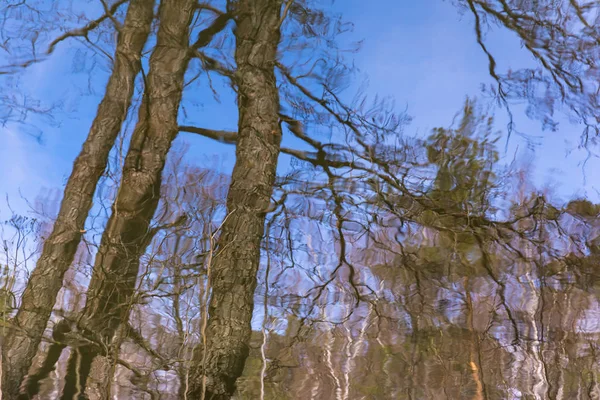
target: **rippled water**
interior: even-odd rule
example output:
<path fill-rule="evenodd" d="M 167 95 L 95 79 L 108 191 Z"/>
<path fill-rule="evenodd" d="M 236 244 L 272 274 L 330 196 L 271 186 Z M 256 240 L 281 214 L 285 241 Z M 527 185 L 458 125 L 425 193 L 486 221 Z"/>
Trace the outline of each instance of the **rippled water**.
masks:
<path fill-rule="evenodd" d="M 308 201 L 290 202 L 298 215 L 275 214 L 267 225 L 272 226 L 263 243 L 262 262 L 258 272 L 249 354 L 234 397 L 239 400 L 271 399 L 275 400 L 460 399 L 477 400 L 516 399 L 541 400 L 600 399 L 600 207 L 583 198 L 559 205 L 536 193 L 513 193 L 508 189 L 524 184 L 518 180 L 493 192 L 485 178 L 472 179 L 462 174 L 467 164 L 477 171 L 484 163 L 479 159 L 473 143 L 455 136 L 447 157 L 433 157 L 441 166 L 427 193 L 399 194 L 390 190 L 382 204 L 368 205 L 347 200 L 348 213 L 342 218 Z M 190 229 L 165 231 L 156 237 L 143 258 L 137 283 L 137 296 L 132 303 L 127 324 L 121 323 L 119 332 L 92 365 L 85 392 L 88 399 L 184 399 L 193 362 L 200 369 L 194 350 L 200 347 L 210 291 L 206 256 L 213 243 L 203 235 L 217 228 L 203 225 L 217 217 L 200 215 L 190 222 Z M 88 338 L 77 331 L 92 263 L 83 259 L 81 266 L 70 271 L 57 303 L 53 322 L 70 320 L 74 333 L 68 345 L 44 343 L 26 382 L 39 399 L 55 399 L 67 381 L 76 381 L 82 372 L 77 363 L 86 357 L 81 343 Z M 430 154 L 439 155 L 447 137 L 437 135 Z M 459 148 L 461 156 L 451 163 L 447 162 Z M 45 338 L 52 337 L 53 324 L 49 325 Z M 372 191 L 360 194 L 372 202 Z"/>
<path fill-rule="evenodd" d="M 563 270 L 555 276 L 542 276 L 532 268 L 516 264 L 510 273 L 497 278 L 499 283 L 487 276 L 427 279 L 406 276 L 394 284 L 383 281 L 379 301 L 369 304 L 360 304 L 343 323 L 333 317 L 336 309 L 350 310 L 343 302 L 326 307 L 332 317 L 302 321 L 297 317 L 272 318 L 264 331 L 255 330 L 243 377 L 239 381 L 236 399 L 586 399 L 598 399 L 600 394 L 598 289 L 596 285 L 578 285 L 575 271 Z M 176 399 L 182 374 L 157 368 L 143 382 L 122 366 L 116 366 L 112 389 L 113 398 L 149 399 Z M 68 350 L 64 351 L 57 369 L 41 382 L 40 399 L 56 399 L 65 376 Z M 152 359 L 129 342 L 121 347 L 121 357 L 139 368 L 153 369 Z M 98 359 L 94 366 L 88 392 L 91 398 L 101 398 L 103 374 L 111 368 Z M 166 352 L 167 343 L 154 343 Z"/>

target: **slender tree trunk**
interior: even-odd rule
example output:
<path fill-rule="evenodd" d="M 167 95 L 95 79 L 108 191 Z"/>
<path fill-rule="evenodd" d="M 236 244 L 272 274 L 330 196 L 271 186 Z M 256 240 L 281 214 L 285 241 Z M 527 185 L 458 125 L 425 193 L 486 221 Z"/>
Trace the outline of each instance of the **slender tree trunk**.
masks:
<path fill-rule="evenodd" d="M 466 325 L 470 335 L 469 364 L 471 371 L 471 375 L 476 387 L 476 390 L 471 400 L 483 400 L 487 398 L 481 374 L 480 353 L 479 336 L 478 332 L 474 329 L 473 316 L 474 311 L 469 278 L 467 275 L 464 279 L 464 288 L 466 296 L 466 304 L 467 308 L 466 313 Z"/>
<path fill-rule="evenodd" d="M 206 333 L 206 348 L 198 347 L 195 352 L 190 381 L 190 398 L 219 399 L 229 399 L 235 390 L 235 382 L 242 373 L 248 356 L 254 293 L 257 283 L 257 274 L 260 258 L 260 245 L 263 237 L 266 214 L 269 206 L 276 174 L 277 161 L 280 149 L 281 133 L 278 116 L 280 104 L 274 69 L 280 36 L 281 0 L 240 0 L 235 3 L 236 10 L 236 52 L 239 118 L 236 160 L 227 199 L 228 215 L 222 226 L 215 256 L 212 262 L 210 277 L 211 295 Z"/>
<path fill-rule="evenodd" d="M 96 117 L 81 151 L 74 163 L 73 169 L 67 184 L 59 212 L 50 235 L 46 240 L 35 270 L 32 273 L 22 297 L 21 305 L 14 319 L 14 323 L 17 328 L 8 333 L 3 346 L 4 372 L 2 381 L 3 399 L 10 400 L 16 397 L 23 378 L 27 374 L 37 350 L 62 284 L 63 276 L 72 263 L 83 232 L 85 222 L 92 204 L 93 196 L 100 178 L 106 167 L 109 153 L 115 141 L 130 106 L 136 77 L 141 69 L 141 54 L 149 34 L 153 17 L 154 0 L 131 0 L 124 24 L 118 37 L 113 69 L 107 85 L 105 95 L 98 108 Z"/>
<path fill-rule="evenodd" d="M 120 324 L 128 319 L 129 311 L 132 304 L 140 258 L 151 240 L 152 232 L 149 228 L 160 198 L 161 178 L 168 152 L 178 132 L 177 118 L 184 85 L 184 76 L 190 58 L 189 43 L 189 30 L 196 7 L 197 0 L 162 0 L 158 16 L 160 21 L 156 46 L 150 58 L 150 67 L 143 100 L 123 169 L 122 180 L 95 261 L 94 268 L 80 325 L 86 332 L 105 344 L 109 343 Z M 91 364 L 99 351 L 97 347 L 81 346 L 68 361 L 68 373 L 62 399 L 82 398 Z"/>

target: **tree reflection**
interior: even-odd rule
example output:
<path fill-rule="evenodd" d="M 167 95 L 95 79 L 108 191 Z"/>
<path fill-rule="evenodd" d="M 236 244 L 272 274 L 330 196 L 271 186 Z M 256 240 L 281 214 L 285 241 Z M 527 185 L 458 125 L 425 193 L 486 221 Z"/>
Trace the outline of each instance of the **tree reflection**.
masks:
<path fill-rule="evenodd" d="M 373 134 L 357 146 L 339 147 L 338 160 L 324 165 L 294 164 L 288 174 L 279 175 L 263 243 L 249 357 L 236 393 L 238 399 L 466 398 L 474 400 L 504 398 L 592 398 L 600 394 L 598 383 L 598 275 L 595 268 L 600 254 L 599 206 L 580 198 L 563 205 L 553 203 L 549 192 L 532 187 L 526 169 L 501 164 L 491 118 L 473 101 L 468 100 L 454 126 L 436 129 L 424 140 Z M 212 171 L 189 167 L 180 152 L 169 159 L 156 221 L 157 232 L 142 259 L 129 319 L 91 365 L 86 393 L 89 398 L 106 398 L 109 394 L 129 398 L 182 398 L 186 392 L 197 349 L 202 343 L 202 327 L 210 286 L 206 275 L 224 214 L 226 179 Z M 95 338 L 76 324 L 85 278 L 76 270 L 55 311 L 56 323 L 26 382 L 27 395 L 50 399 L 59 393 L 64 382 L 79 375 L 76 363 L 80 346 Z M 27 236 L 44 233 L 16 216 L 5 223 Z M 7 240 L 5 252 L 12 255 L 24 241 Z M 167 224 L 181 213 L 187 216 L 182 224 Z M 100 203 L 109 203 L 114 193 L 107 192 Z M 81 264 L 91 261 L 81 253 Z"/>

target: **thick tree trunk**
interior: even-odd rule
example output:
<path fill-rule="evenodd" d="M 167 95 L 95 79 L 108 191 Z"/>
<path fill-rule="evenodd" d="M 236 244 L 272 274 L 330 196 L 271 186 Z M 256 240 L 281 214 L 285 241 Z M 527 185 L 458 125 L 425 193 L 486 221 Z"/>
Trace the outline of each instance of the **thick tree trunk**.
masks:
<path fill-rule="evenodd" d="M 96 117 L 81 151 L 74 163 L 73 169 L 65 190 L 60 209 L 51 234 L 46 240 L 36 267 L 32 273 L 22 297 L 21 305 L 14 319 L 14 323 L 17 329 L 10 331 L 5 339 L 3 347 L 4 372 L 2 376 L 3 400 L 10 400 L 16 397 L 21 383 L 28 371 L 35 355 L 62 284 L 63 276 L 72 263 L 83 232 L 85 222 L 92 204 L 93 196 L 100 178 L 106 167 L 109 153 L 115 141 L 130 106 L 136 77 L 141 69 L 141 54 L 149 34 L 153 17 L 154 0 L 131 0 L 123 27 L 118 37 L 113 69 L 107 85 L 105 95 L 99 106 Z"/>
<path fill-rule="evenodd" d="M 159 26 L 156 46 L 150 58 L 150 68 L 137 124 L 134 131 L 124 165 L 122 179 L 112 210 L 112 214 L 104 231 L 96 258 L 94 268 L 80 325 L 98 340 L 108 344 L 120 324 L 127 320 L 139 267 L 139 260 L 151 238 L 150 224 L 159 202 L 162 174 L 169 149 L 178 132 L 177 118 L 184 85 L 184 76 L 190 58 L 189 43 L 189 30 L 196 7 L 197 0 L 162 0 L 159 10 Z M 82 398 L 91 364 L 97 353 L 97 348 L 83 346 L 73 353 L 68 366 L 68 374 L 62 399 Z"/>
<path fill-rule="evenodd" d="M 251 334 L 251 321 L 253 310 L 253 300 L 260 257 L 260 247 L 263 236 L 266 213 L 269 206 L 276 174 L 277 161 L 280 149 L 281 133 L 278 116 L 280 104 L 274 69 L 280 36 L 281 0 L 239 0 L 236 4 L 236 52 L 239 118 L 236 160 L 227 199 L 228 216 L 223 224 L 211 270 L 210 286 L 212 293 L 209 305 L 209 314 L 206 332 L 206 348 L 198 347 L 195 354 L 190 383 L 190 399 L 202 398 L 203 390 L 205 399 L 229 399 L 235 390 L 235 382 L 242 373 L 249 350 L 248 344 Z"/>

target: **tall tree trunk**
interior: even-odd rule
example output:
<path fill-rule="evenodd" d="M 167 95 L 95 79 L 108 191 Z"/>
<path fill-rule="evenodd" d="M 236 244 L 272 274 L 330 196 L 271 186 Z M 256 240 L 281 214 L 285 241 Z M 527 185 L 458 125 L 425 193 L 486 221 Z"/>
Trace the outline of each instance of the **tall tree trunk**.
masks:
<path fill-rule="evenodd" d="M 211 266 L 210 287 L 212 292 L 208 308 L 209 314 L 205 335 L 206 345 L 196 349 L 191 373 L 190 386 L 191 398 L 201 398 L 204 391 L 204 399 L 229 399 L 235 390 L 235 382 L 242 373 L 249 350 L 248 344 L 251 334 L 251 320 L 253 312 L 253 297 L 257 282 L 257 274 L 260 258 L 260 245 L 263 237 L 265 220 L 273 189 L 282 133 L 278 117 L 280 104 L 274 69 L 280 36 L 281 0 L 240 0 L 235 3 L 236 19 L 236 52 L 239 118 L 236 158 L 227 199 L 228 215 L 222 226 L 216 252 Z"/>
<path fill-rule="evenodd" d="M 17 394 L 21 383 L 32 363 L 56 300 L 57 295 L 61 288 L 64 275 L 72 263 L 83 232 L 85 222 L 92 204 L 93 196 L 100 178 L 106 167 L 109 153 L 115 141 L 130 106 L 136 77 L 141 69 L 141 54 L 149 34 L 153 17 L 154 0 L 131 0 L 123 26 L 119 34 L 112 73 L 107 84 L 105 95 L 99 106 L 88 136 L 79 155 L 75 161 L 71 175 L 66 186 L 60 209 L 51 234 L 46 240 L 36 267 L 32 273 L 22 297 L 21 305 L 14 319 L 15 329 L 10 331 L 5 339 L 3 347 L 4 373 L 2 377 L 3 400 L 12 400 Z"/>
<path fill-rule="evenodd" d="M 162 0 L 158 15 L 160 21 L 156 45 L 150 59 L 150 68 L 138 119 L 124 164 L 122 179 L 97 255 L 80 326 L 102 343 L 109 343 L 120 324 L 127 320 L 134 292 L 139 266 L 139 260 L 151 238 L 152 232 L 149 228 L 160 198 L 161 178 L 168 152 L 178 132 L 177 118 L 184 85 L 184 76 L 190 58 L 189 33 L 191 22 L 196 9 L 197 0 Z M 91 365 L 99 350 L 91 346 L 82 346 L 72 353 L 68 363 L 68 373 L 62 399 L 84 398 L 85 386 Z"/>

